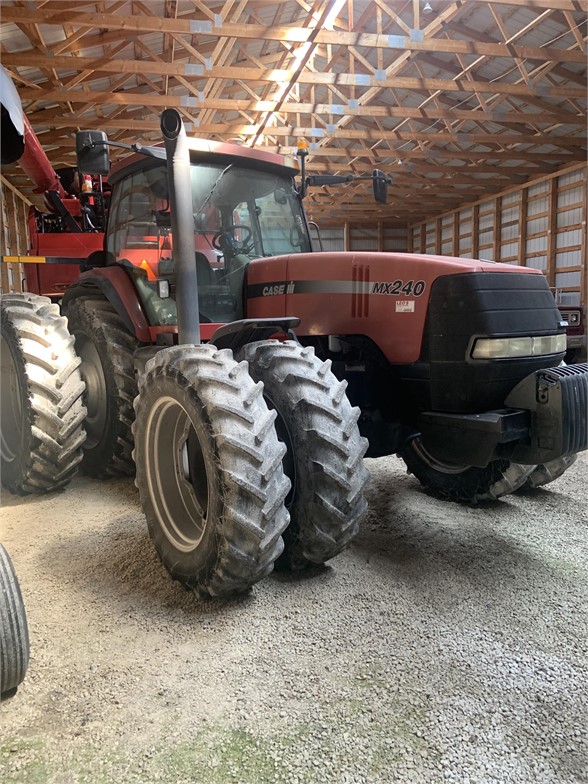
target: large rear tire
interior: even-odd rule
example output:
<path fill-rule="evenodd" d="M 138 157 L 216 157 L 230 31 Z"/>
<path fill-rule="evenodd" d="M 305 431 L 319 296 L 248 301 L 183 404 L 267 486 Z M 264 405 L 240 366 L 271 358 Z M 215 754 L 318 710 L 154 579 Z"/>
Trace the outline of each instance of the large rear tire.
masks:
<path fill-rule="evenodd" d="M 0 543 L 0 697 L 4 698 L 10 696 L 23 681 L 28 667 L 29 659 L 29 638 L 26 614 L 21 592 L 10 558 L 4 547 Z"/>
<path fill-rule="evenodd" d="M 111 304 L 100 295 L 71 299 L 65 310 L 71 332 L 75 338 L 75 348 L 82 361 L 81 372 L 86 385 L 85 402 L 88 411 L 85 426 L 87 435 L 82 466 L 84 472 L 91 476 L 103 478 L 135 474 L 132 456 L 132 423 L 134 419 L 133 400 L 137 393 L 133 357 L 138 341 L 127 329 Z"/>
<path fill-rule="evenodd" d="M 277 411 L 276 429 L 279 437 L 287 446 L 284 468 L 293 486 L 285 503 L 292 519 L 284 535 L 285 548 L 278 565 L 294 570 L 300 570 L 312 564 L 322 564 L 340 553 L 356 535 L 367 507 L 364 491 L 369 475 L 362 461 L 369 442 L 359 434 L 357 423 L 360 409 L 352 407 L 345 393 L 346 382 L 338 380 L 330 370 L 331 363 L 317 358 L 312 347 L 304 347 L 293 341 L 268 340 L 247 345 L 239 352 L 239 358 L 247 360 L 251 377 L 264 383 L 264 396 L 270 408 Z"/>
<path fill-rule="evenodd" d="M 253 383 L 245 363 L 236 363 L 230 350 L 219 350 L 210 345 L 165 348 L 148 362 L 135 403 L 136 419 L 133 427 L 137 473 L 136 481 L 151 538 L 161 559 L 173 578 L 203 595 L 224 596 L 244 591 L 269 573 L 283 549 L 282 534 L 290 519 L 284 503 L 290 484 L 281 467 L 286 448 L 278 440 L 274 425 L 276 414 L 268 409 L 263 397 L 262 385 Z"/>
<path fill-rule="evenodd" d="M 1 413 L 1 479 L 4 486 L 13 493 L 22 494 L 46 492 L 62 488 L 75 476 L 82 457 L 82 445 L 85 439 L 83 424 L 86 413 L 82 399 L 84 387 L 79 368 L 81 362 L 74 352 L 74 341 L 68 330 L 66 319 L 61 316 L 58 307 L 47 298 L 27 293 L 5 294 L 1 300 L 1 388 L 0 393 Z"/>
<path fill-rule="evenodd" d="M 536 466 L 513 463 L 507 460 L 497 460 L 490 462 L 485 468 L 455 464 L 441 458 L 428 449 L 420 438 L 416 438 L 403 450 L 399 453 L 411 473 L 427 488 L 440 497 L 451 500 L 472 503 L 497 499 L 520 488 Z"/>

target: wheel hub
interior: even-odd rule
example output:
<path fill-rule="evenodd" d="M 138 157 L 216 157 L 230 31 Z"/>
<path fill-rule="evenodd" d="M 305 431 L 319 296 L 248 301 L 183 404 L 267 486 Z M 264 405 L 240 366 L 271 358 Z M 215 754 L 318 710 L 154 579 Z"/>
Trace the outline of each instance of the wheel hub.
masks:
<path fill-rule="evenodd" d="M 186 552 L 196 549 L 202 538 L 208 521 L 209 503 L 209 479 L 201 444 L 191 419 L 182 405 L 172 398 L 164 397 L 157 401 L 150 413 L 148 424 L 148 441 L 146 475 L 153 505 L 163 531 L 176 549 Z"/>

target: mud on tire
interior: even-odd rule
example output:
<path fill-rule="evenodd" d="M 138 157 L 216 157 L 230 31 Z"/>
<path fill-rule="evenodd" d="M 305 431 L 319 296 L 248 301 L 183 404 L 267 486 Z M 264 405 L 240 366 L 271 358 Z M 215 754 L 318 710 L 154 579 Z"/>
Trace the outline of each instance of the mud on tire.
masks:
<path fill-rule="evenodd" d="M 495 500 L 518 489 L 534 469 L 533 465 L 523 465 L 504 460 L 494 460 L 485 467 L 455 465 L 433 455 L 426 447 L 420 438 L 415 438 L 399 455 L 404 461 L 408 470 L 420 481 L 422 485 L 440 497 L 451 500 L 475 503 L 480 501 Z"/>
<path fill-rule="evenodd" d="M 82 466 L 85 473 L 95 477 L 110 477 L 126 475 L 134 475 L 135 469 L 132 457 L 132 423 L 134 418 L 133 401 L 137 393 L 133 357 L 138 341 L 127 329 L 111 304 L 99 295 L 74 298 L 68 302 L 65 312 L 68 319 L 70 332 L 74 335 L 76 351 L 82 360 L 81 372 L 86 384 L 85 402 L 88 411 L 85 426 L 87 435 Z"/>
<path fill-rule="evenodd" d="M 0 543 L 0 697 L 7 697 L 18 687 L 25 677 L 29 661 L 29 639 L 26 613 L 18 581 L 10 558 L 4 547 Z"/>
<path fill-rule="evenodd" d="M 15 293 L 2 296 L 1 303 L 1 479 L 5 487 L 13 493 L 23 494 L 48 492 L 65 486 L 75 475 L 82 456 L 82 445 L 85 439 L 83 424 L 86 412 L 82 399 L 84 387 L 79 368 L 80 362 L 74 351 L 74 341 L 68 330 L 66 319 L 61 316 L 58 307 L 47 298 L 27 293 Z"/>
<path fill-rule="evenodd" d="M 251 378 L 264 383 L 264 394 L 269 406 L 278 412 L 276 427 L 279 438 L 289 447 L 284 467 L 293 484 L 286 502 L 292 520 L 284 534 L 285 550 L 279 566 L 299 570 L 311 564 L 321 564 L 339 554 L 357 534 L 360 522 L 367 509 L 364 491 L 369 475 L 362 462 L 368 441 L 360 436 L 357 424 L 359 409 L 352 407 L 345 393 L 347 383 L 337 379 L 331 371 L 331 362 L 318 360 L 312 347 L 304 347 L 293 341 L 268 340 L 247 345 L 239 352 L 239 358 L 248 361 Z"/>
<path fill-rule="evenodd" d="M 278 441 L 274 425 L 276 413 L 267 409 L 261 384 L 255 384 L 248 373 L 246 363 L 236 363 L 230 350 L 219 350 L 210 345 L 165 348 L 148 362 L 135 403 L 136 419 L 133 427 L 137 472 L 136 481 L 151 538 L 160 557 L 172 577 L 203 595 L 224 596 L 244 591 L 270 572 L 283 549 L 282 533 L 288 524 L 289 516 L 284 503 L 290 484 L 281 467 L 286 447 Z"/>

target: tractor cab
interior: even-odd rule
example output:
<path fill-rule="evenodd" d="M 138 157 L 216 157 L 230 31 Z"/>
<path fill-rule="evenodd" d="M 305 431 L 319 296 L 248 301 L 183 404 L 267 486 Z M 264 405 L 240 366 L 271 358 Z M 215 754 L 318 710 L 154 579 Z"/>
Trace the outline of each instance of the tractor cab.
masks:
<path fill-rule="evenodd" d="M 194 255 L 197 277 L 200 321 L 206 323 L 227 323 L 243 317 L 244 287 L 248 265 L 255 259 L 308 252 L 311 248 L 307 225 L 294 179 L 297 169 L 293 163 L 280 156 L 237 146 L 192 139 L 190 143 L 191 212 L 193 217 Z M 105 261 L 127 267 L 137 289 L 143 308 L 152 327 L 168 327 L 177 325 L 175 265 L 166 161 L 137 154 L 115 166 L 108 175 L 113 188 L 105 244 Z"/>

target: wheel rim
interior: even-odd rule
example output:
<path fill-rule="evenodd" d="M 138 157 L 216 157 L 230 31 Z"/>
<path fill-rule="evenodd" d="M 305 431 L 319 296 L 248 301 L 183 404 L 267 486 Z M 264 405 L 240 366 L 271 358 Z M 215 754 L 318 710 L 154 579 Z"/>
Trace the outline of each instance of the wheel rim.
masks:
<path fill-rule="evenodd" d="M 281 415 L 279 410 L 268 395 L 263 395 L 269 408 L 276 411 L 277 417 L 275 421 L 275 429 L 277 434 L 278 440 L 284 443 L 287 449 L 282 462 L 284 472 L 291 482 L 291 487 L 284 502 L 287 509 L 290 510 L 296 489 L 297 473 L 291 436 L 285 420 Z"/>
<path fill-rule="evenodd" d="M 186 552 L 196 549 L 203 538 L 209 515 L 210 484 L 205 457 L 199 437 L 192 421 L 182 405 L 171 397 L 161 397 L 152 408 L 147 425 L 147 441 L 145 453 L 147 485 L 158 521 L 166 536 L 176 549 Z"/>
<path fill-rule="evenodd" d="M 105 375 L 99 353 L 93 341 L 83 333 L 77 333 L 75 344 L 76 352 L 82 361 L 80 370 L 82 378 L 86 385 L 86 390 L 84 399 L 87 410 L 84 426 L 87 434 L 85 449 L 91 449 L 98 444 L 105 431 L 108 414 L 108 400 Z"/>
<path fill-rule="evenodd" d="M 417 456 L 431 468 L 441 473 L 451 475 L 456 475 L 465 472 L 470 466 L 459 465 L 448 461 L 442 461 L 430 452 L 424 445 L 421 439 L 417 438 L 411 442 L 411 447 Z"/>
<path fill-rule="evenodd" d="M 11 348 L 3 336 L 0 340 L 1 372 L 0 415 L 2 426 L 0 444 L 1 457 L 4 462 L 9 463 L 14 461 L 19 451 L 19 447 L 22 440 L 22 403 L 17 366 Z"/>

